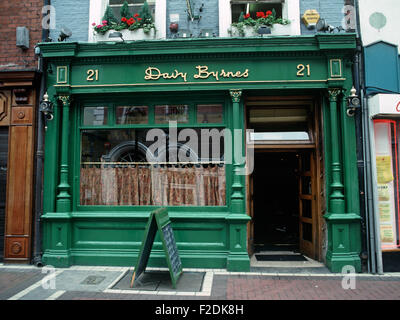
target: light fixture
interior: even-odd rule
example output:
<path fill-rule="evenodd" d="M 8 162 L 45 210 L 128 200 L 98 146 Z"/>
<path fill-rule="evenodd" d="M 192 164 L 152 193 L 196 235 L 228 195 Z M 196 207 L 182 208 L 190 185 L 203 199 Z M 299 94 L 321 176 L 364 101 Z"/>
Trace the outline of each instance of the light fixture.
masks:
<path fill-rule="evenodd" d="M 356 93 L 356 90 L 353 86 L 350 92 L 351 93 L 349 97 L 347 99 L 348 104 L 347 107 L 347 115 L 351 117 L 354 116 L 355 112 L 360 106 L 360 100 Z"/>
<path fill-rule="evenodd" d="M 336 27 L 333 26 L 328 24 L 325 19 L 320 19 L 317 23 L 316 27 L 318 32 L 324 32 L 335 33 L 339 33 L 345 29 L 342 26 Z"/>
<path fill-rule="evenodd" d="M 64 41 L 65 40 L 70 37 L 71 37 L 72 33 L 72 31 L 66 27 L 62 27 L 58 40 L 60 42 Z"/>
<path fill-rule="evenodd" d="M 123 41 L 121 42 L 124 42 L 124 40 L 121 32 L 113 32 L 109 34 L 109 38 L 119 38 Z"/>
<path fill-rule="evenodd" d="M 40 104 L 39 106 L 40 112 L 42 112 L 45 117 L 46 120 L 49 121 L 53 120 L 54 116 L 53 115 L 53 103 L 48 99 L 49 97 L 47 93 L 48 92 L 46 92 L 43 97 L 43 99 Z"/>

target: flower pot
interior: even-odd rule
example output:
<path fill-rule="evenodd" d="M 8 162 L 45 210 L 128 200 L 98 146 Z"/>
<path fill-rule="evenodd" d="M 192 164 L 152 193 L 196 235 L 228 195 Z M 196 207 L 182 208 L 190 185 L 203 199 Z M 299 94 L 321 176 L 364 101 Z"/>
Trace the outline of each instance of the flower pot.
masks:
<path fill-rule="evenodd" d="M 256 30 L 254 30 L 254 27 L 250 26 L 245 26 L 244 25 L 242 33 L 237 27 L 234 26 L 231 26 L 229 30 L 230 30 L 230 33 L 231 37 L 254 37 L 258 36 L 258 34 Z"/>
<path fill-rule="evenodd" d="M 141 29 L 137 29 L 133 31 L 126 29 L 119 31 L 122 35 L 122 37 L 124 41 L 146 40 L 155 39 L 155 29 L 151 29 L 149 33 L 145 33 L 142 28 Z M 104 35 L 97 33 L 95 33 L 95 37 L 94 38 L 96 42 L 109 41 L 119 42 L 123 40 L 121 38 L 109 38 L 109 35 L 114 32 L 117 32 L 114 30 L 108 30 Z"/>
<path fill-rule="evenodd" d="M 290 24 L 285 25 L 279 24 L 274 24 L 272 28 L 271 29 L 271 34 L 274 35 L 291 35 L 291 29 Z"/>

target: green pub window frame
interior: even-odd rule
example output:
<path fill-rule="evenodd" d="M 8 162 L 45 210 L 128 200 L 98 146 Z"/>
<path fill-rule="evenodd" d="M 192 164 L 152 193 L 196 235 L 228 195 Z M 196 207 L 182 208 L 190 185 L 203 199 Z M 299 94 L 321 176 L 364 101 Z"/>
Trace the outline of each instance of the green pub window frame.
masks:
<path fill-rule="evenodd" d="M 136 207 L 142 209 L 161 205 L 177 207 L 183 206 L 198 207 L 207 206 L 210 210 L 226 208 L 229 204 L 228 190 L 230 189 L 230 164 L 225 164 L 223 159 L 208 158 L 208 162 L 200 157 L 194 159 L 190 158 L 190 163 L 172 162 L 173 166 L 162 162 L 150 163 L 144 156 L 135 158 L 117 149 L 124 144 L 129 148 L 129 141 L 135 143 L 130 148 L 144 148 L 142 141 L 148 129 L 169 129 L 168 121 L 157 121 L 156 110 L 159 106 L 183 106 L 185 121 L 180 122 L 174 116 L 168 120 L 177 120 L 177 131 L 187 128 L 195 129 L 199 134 L 201 129 L 215 129 L 222 130 L 228 127 L 226 102 L 216 101 L 201 101 L 194 103 L 169 103 L 154 101 L 150 102 L 139 101 L 133 104 L 123 100 L 102 102 L 88 100 L 80 102 L 77 114 L 79 126 L 76 133 L 76 141 L 79 146 L 78 156 L 79 160 L 75 170 L 76 182 L 74 195 L 76 208 L 83 211 L 102 208 L 106 210 Z M 117 150 L 108 154 L 118 154 L 119 157 L 107 157 L 107 152 L 101 152 L 91 158 L 86 155 L 88 149 L 96 149 L 96 145 L 108 151 Z M 121 120 L 121 107 L 123 111 L 131 110 L 130 117 L 125 117 L 125 121 Z M 153 179 L 164 175 L 169 182 L 163 184 L 161 180 Z M 225 139 L 223 139 L 221 154 L 226 150 Z M 116 143 L 111 143 L 107 137 L 113 137 Z M 89 140 L 89 136 L 96 137 L 97 141 Z M 96 118 L 96 111 L 99 115 L 100 120 Z M 135 115 L 139 115 L 139 119 L 135 119 Z M 128 137 L 124 142 L 122 137 Z M 200 142 L 197 150 L 201 149 Z M 204 112 L 208 112 L 208 119 Z M 162 160 L 154 158 L 157 162 Z"/>

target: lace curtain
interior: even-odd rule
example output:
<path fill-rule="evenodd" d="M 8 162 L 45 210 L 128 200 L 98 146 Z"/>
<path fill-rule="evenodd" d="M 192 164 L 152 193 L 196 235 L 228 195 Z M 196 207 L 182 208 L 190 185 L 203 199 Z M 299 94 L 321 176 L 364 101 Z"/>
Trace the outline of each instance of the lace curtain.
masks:
<path fill-rule="evenodd" d="M 138 205 L 187 206 L 223 206 L 226 202 L 225 185 L 225 166 L 213 165 L 171 167 L 156 165 L 139 165 L 123 167 L 113 167 L 109 165 L 98 167 L 84 165 L 81 170 L 80 201 L 81 205 L 125 205 L 129 206 Z"/>

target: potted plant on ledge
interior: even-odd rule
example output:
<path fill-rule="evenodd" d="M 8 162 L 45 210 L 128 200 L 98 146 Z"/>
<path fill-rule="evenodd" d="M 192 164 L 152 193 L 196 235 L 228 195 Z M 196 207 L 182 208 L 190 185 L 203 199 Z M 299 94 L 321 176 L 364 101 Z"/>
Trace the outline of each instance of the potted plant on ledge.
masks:
<path fill-rule="evenodd" d="M 111 8 L 108 6 L 104 14 L 101 24 L 92 23 L 95 36 L 95 41 L 115 41 L 115 38 L 108 38 L 112 32 L 121 32 L 124 41 L 137 40 L 154 39 L 156 32 L 155 25 L 148 6 L 147 1 L 145 1 L 139 13 L 132 15 L 130 14 L 127 1 L 126 0 L 121 8 L 121 19 L 119 22 L 115 17 Z"/>
<path fill-rule="evenodd" d="M 239 18 L 238 22 L 232 24 L 228 32 L 233 37 L 250 37 L 259 36 L 258 30 L 262 28 L 267 31 L 266 33 L 273 35 L 290 35 L 290 21 L 286 19 L 281 18 L 277 18 L 276 12 L 273 8 L 272 11 L 262 12 L 256 12 L 256 18 L 251 18 L 250 13 L 246 14 L 246 15 L 242 12 Z"/>

